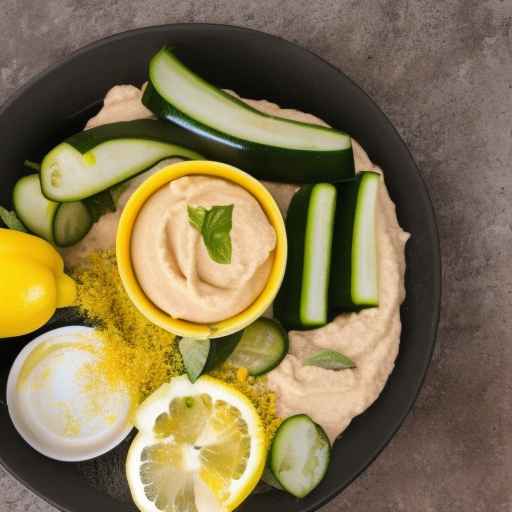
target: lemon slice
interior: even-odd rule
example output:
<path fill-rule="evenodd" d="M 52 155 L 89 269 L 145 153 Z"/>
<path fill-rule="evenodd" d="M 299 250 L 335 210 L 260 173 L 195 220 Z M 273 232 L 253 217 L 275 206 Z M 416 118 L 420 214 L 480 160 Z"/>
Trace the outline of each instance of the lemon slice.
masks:
<path fill-rule="evenodd" d="M 261 477 L 265 465 L 266 451 L 264 429 L 257 412 L 249 400 L 235 389 L 212 377 L 202 376 L 193 385 L 186 376 L 181 376 L 162 386 L 141 405 L 136 416 L 136 426 L 139 432 L 132 442 L 127 459 L 127 478 L 134 501 L 142 512 L 229 512 L 239 505 L 252 491 Z"/>

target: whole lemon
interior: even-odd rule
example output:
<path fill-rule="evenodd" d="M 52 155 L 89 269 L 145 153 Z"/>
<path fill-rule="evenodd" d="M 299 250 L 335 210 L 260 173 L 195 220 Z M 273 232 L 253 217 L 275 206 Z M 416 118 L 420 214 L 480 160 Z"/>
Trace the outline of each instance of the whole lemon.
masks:
<path fill-rule="evenodd" d="M 57 303 L 57 289 L 55 276 L 49 267 L 29 257 L 5 255 L 0 258 L 0 305 L 0 337 L 16 336 L 29 333 L 44 325 L 54 313 Z"/>

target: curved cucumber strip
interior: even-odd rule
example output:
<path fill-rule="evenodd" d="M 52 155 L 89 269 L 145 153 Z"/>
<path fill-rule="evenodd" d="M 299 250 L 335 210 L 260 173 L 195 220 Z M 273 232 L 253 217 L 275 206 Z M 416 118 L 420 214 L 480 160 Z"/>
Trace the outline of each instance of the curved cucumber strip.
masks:
<path fill-rule="evenodd" d="M 41 185 L 44 195 L 51 200 L 62 202 L 75 201 L 89 197 L 126 180 L 144 171 L 164 159 L 174 157 L 189 159 L 200 159 L 200 155 L 174 143 L 174 131 L 161 122 L 152 120 L 142 120 L 109 124 L 81 132 L 71 137 L 51 150 L 44 158 L 41 167 Z"/>
<path fill-rule="evenodd" d="M 93 221 L 90 211 L 82 201 L 76 201 L 78 202 L 61 203 L 58 208 L 55 215 L 53 225 L 53 235 L 55 244 L 62 247 L 73 245 L 82 239 L 89 231 L 92 225 Z"/>
<path fill-rule="evenodd" d="M 211 158 L 236 165 L 258 177 L 278 181 L 311 182 L 323 181 L 340 181 L 354 176 L 354 166 L 351 139 L 347 134 L 330 128 L 292 121 L 262 113 L 203 80 L 181 63 L 169 49 L 163 48 L 151 59 L 149 69 L 149 83 L 143 95 L 143 104 L 161 118 L 170 121 L 189 133 L 190 146 Z"/>
<path fill-rule="evenodd" d="M 228 362 L 235 366 L 246 368 L 251 376 L 256 376 L 263 375 L 279 365 L 279 364 L 288 352 L 288 337 L 287 333 L 278 322 L 267 318 L 260 318 L 245 329 L 240 341 L 233 352 L 228 359 Z"/>
<path fill-rule="evenodd" d="M 59 204 L 48 200 L 42 193 L 38 174 L 33 174 L 21 178 L 15 185 L 13 191 L 13 204 L 17 215 L 29 231 L 51 242 L 54 242 L 53 231 L 53 223 Z"/>
<path fill-rule="evenodd" d="M 310 493 L 321 481 L 325 475 L 330 461 L 330 444 L 326 434 L 320 426 L 315 423 L 306 415 L 297 415 L 288 418 L 281 424 L 274 437 L 270 451 L 270 468 L 273 475 L 282 487 L 294 496 L 301 498 Z"/>
<path fill-rule="evenodd" d="M 75 244 L 87 234 L 92 224 L 91 215 L 86 205 L 80 201 L 63 204 L 48 200 L 42 193 L 38 173 L 20 178 L 13 189 L 13 202 L 16 213 L 26 227 L 33 233 L 59 246 L 67 246 Z"/>
<path fill-rule="evenodd" d="M 328 293 L 334 218 L 337 200 L 337 191 L 335 185 L 324 183 L 304 187 L 296 193 L 291 202 L 286 219 L 286 227 L 289 246 L 287 266 L 284 281 L 274 304 L 274 315 L 288 328 L 302 329 L 326 325 L 328 318 Z"/>
<path fill-rule="evenodd" d="M 340 185 L 338 188 L 342 207 L 336 213 L 335 231 L 333 245 L 333 268 L 330 281 L 330 302 L 335 311 L 347 311 L 378 306 L 379 302 L 377 246 L 376 235 L 377 202 L 379 186 L 381 178 L 379 174 L 371 171 L 364 171 L 359 173 L 354 181 Z"/>

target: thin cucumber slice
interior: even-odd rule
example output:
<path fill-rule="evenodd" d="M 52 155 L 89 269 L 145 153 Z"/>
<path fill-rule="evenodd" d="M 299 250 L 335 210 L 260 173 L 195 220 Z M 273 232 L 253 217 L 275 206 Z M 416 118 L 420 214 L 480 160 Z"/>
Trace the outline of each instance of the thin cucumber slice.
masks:
<path fill-rule="evenodd" d="M 352 178 L 355 174 L 351 139 L 347 134 L 327 127 L 292 121 L 262 113 L 205 81 L 190 70 L 168 48 L 164 48 L 151 58 L 149 69 L 149 83 L 145 90 L 142 101 L 157 116 L 183 128 L 189 135 L 190 142 L 188 146 L 201 152 L 210 158 L 233 164 L 261 179 L 298 182 L 338 181 Z"/>
<path fill-rule="evenodd" d="M 175 131 L 165 123 L 153 120 L 139 120 L 127 122 L 113 123 L 81 132 L 71 137 L 54 148 L 44 158 L 41 167 L 41 185 L 44 195 L 53 201 L 68 202 L 87 198 L 141 173 L 165 158 L 178 157 L 186 159 L 201 159 L 199 154 L 175 144 Z"/>
<path fill-rule="evenodd" d="M 209 355 L 211 343 L 209 339 L 183 338 L 179 341 L 179 349 L 182 356 L 186 372 L 191 382 L 194 383 L 203 372 Z"/>
<path fill-rule="evenodd" d="M 275 434 L 270 451 L 270 468 L 274 477 L 285 490 L 295 496 L 301 498 L 310 493 L 321 481 L 325 476 L 330 460 L 330 444 L 328 438 L 323 429 L 306 415 L 296 415 L 286 419 L 280 426 Z"/>
<path fill-rule="evenodd" d="M 333 247 L 333 268 L 330 281 L 330 302 L 334 311 L 348 311 L 378 306 L 379 302 L 377 245 L 376 236 L 377 202 L 378 194 L 381 178 L 379 174 L 371 171 L 364 171 L 359 173 L 354 181 L 338 186 L 342 207 L 337 211 Z"/>
<path fill-rule="evenodd" d="M 326 183 L 305 186 L 295 194 L 289 208 L 286 221 L 287 236 L 289 244 L 287 266 L 284 281 L 274 305 L 274 313 L 287 329 L 300 329 L 318 327 L 326 324 L 328 320 L 328 292 L 334 218 L 337 200 L 337 191 L 334 185 Z"/>
<path fill-rule="evenodd" d="M 53 243 L 54 242 L 53 231 L 53 223 L 59 204 L 48 200 L 42 193 L 38 174 L 31 174 L 20 178 L 13 188 L 13 203 L 15 211 L 17 215 L 25 227 L 31 232 Z"/>
<path fill-rule="evenodd" d="M 82 201 L 76 201 L 78 202 L 61 203 L 58 208 L 55 215 L 53 225 L 53 238 L 56 245 L 63 247 L 74 245 L 82 239 L 89 231 L 92 225 L 93 221 L 90 211 Z"/>
<path fill-rule="evenodd" d="M 245 329 L 240 341 L 227 361 L 235 366 L 246 368 L 251 376 L 260 376 L 270 371 L 280 363 L 287 353 L 289 344 L 287 332 L 283 328 L 277 321 L 266 318 L 260 318 L 246 328 Z"/>

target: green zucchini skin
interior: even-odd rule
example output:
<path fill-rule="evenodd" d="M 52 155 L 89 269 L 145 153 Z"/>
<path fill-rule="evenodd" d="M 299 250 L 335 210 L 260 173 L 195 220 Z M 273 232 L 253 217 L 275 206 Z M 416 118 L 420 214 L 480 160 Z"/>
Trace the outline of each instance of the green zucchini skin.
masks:
<path fill-rule="evenodd" d="M 303 186 L 293 197 L 288 210 L 286 221 L 288 244 L 288 258 L 284 280 L 274 304 L 274 314 L 287 329 L 308 329 L 325 325 L 328 320 L 328 291 L 334 217 L 337 200 L 337 191 L 333 185 L 325 183 Z M 326 244 L 324 251 L 316 252 L 313 246 L 321 242 Z M 330 209 L 323 212 L 319 208 L 325 201 L 331 201 L 325 205 Z M 316 231 L 316 229 L 325 229 L 325 236 Z M 321 228 L 317 223 L 321 214 Z M 323 190 L 329 195 L 321 195 Z"/>
<path fill-rule="evenodd" d="M 124 122 L 112 123 L 80 132 L 70 137 L 50 151 L 43 160 L 41 166 L 41 184 L 42 192 L 48 199 L 59 202 L 70 202 L 88 198 L 127 180 L 145 171 L 164 159 L 175 157 L 186 159 L 204 159 L 201 155 L 180 145 L 179 140 L 184 140 L 182 132 L 168 123 L 156 120 L 147 119 Z M 99 153 L 110 144 L 123 145 L 124 150 L 131 148 L 135 155 L 140 155 L 149 147 L 158 147 L 158 151 L 152 149 L 152 154 L 146 158 L 141 158 L 136 167 L 124 168 L 121 162 L 116 169 L 116 161 L 108 153 L 98 157 Z M 74 168 L 70 168 L 70 160 Z M 101 158 L 99 164 L 96 158 Z"/>
<path fill-rule="evenodd" d="M 150 63 L 150 71 L 149 82 L 142 99 L 143 104 L 158 117 L 166 120 L 183 130 L 189 136 L 182 143 L 212 159 L 229 163 L 246 171 L 259 179 L 281 182 L 310 183 L 322 181 L 337 182 L 352 178 L 354 174 L 354 163 L 352 147 L 348 135 L 348 147 L 337 150 L 324 150 L 296 149 L 264 144 L 244 139 L 222 132 L 214 127 L 215 121 L 208 125 L 191 117 L 165 99 L 160 93 L 152 70 L 155 62 L 163 53 L 175 61 L 178 59 L 165 47 L 153 57 Z M 207 83 L 194 75 L 203 85 L 226 97 L 241 109 L 251 110 L 264 119 L 273 117 L 251 108 L 239 100 Z M 329 128 L 286 120 L 286 123 L 303 126 L 313 130 L 335 132 Z"/>
<path fill-rule="evenodd" d="M 369 300 L 358 298 L 356 292 L 357 284 L 354 269 L 355 260 L 358 256 L 355 246 L 358 234 L 356 230 L 356 215 L 361 205 L 363 188 L 366 180 L 380 180 L 380 174 L 370 171 L 359 172 L 354 180 L 337 186 L 340 199 L 341 207 L 336 210 L 335 229 L 333 240 L 333 253 L 329 291 L 329 297 L 331 317 L 340 312 L 358 311 L 365 308 L 378 306 L 378 296 Z M 361 214 L 375 215 L 376 211 L 366 212 L 360 210 Z M 374 285 L 378 288 L 378 283 Z"/>

